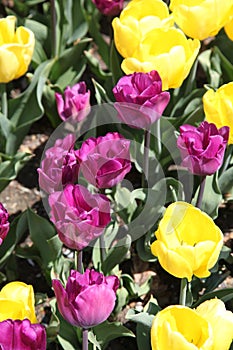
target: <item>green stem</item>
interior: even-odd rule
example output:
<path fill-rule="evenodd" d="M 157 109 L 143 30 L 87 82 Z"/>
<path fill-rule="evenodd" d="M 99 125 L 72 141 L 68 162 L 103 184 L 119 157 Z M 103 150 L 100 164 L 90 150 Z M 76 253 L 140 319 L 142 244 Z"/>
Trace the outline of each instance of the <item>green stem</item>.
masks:
<path fill-rule="evenodd" d="M 81 249 L 80 251 L 75 251 L 75 268 L 78 272 L 83 273 L 83 265 L 82 261 L 83 257 L 83 253 Z"/>
<path fill-rule="evenodd" d="M 155 124 L 156 130 L 155 129 L 156 134 L 157 148 L 157 157 L 159 158 L 162 152 L 161 139 L 161 126 L 160 119 L 158 119 Z"/>
<path fill-rule="evenodd" d="M 206 177 L 207 176 L 202 176 L 200 185 L 199 189 L 198 196 L 197 200 L 196 205 L 197 208 L 201 209 L 202 201 L 205 187 Z"/>
<path fill-rule="evenodd" d="M 1 111 L 3 115 L 7 118 L 8 114 L 8 102 L 7 97 L 6 84 L 2 84 L 4 83 L 0 84 L 1 103 Z"/>
<path fill-rule="evenodd" d="M 143 163 L 143 167 L 142 182 L 142 186 L 144 189 L 146 181 L 148 179 L 149 171 L 149 158 L 150 140 L 150 132 L 149 130 L 145 130 L 144 135 L 144 148 Z"/>
<path fill-rule="evenodd" d="M 180 288 L 180 292 L 179 303 L 180 305 L 184 305 L 185 307 L 186 302 L 187 286 L 187 280 L 186 278 L 182 278 L 181 281 Z"/>
<path fill-rule="evenodd" d="M 220 175 L 219 173 L 220 177 L 227 169 L 231 160 L 233 152 L 233 145 L 231 144 L 230 143 L 227 147 L 224 158 L 223 164 L 221 168 L 220 169 Z"/>
<path fill-rule="evenodd" d="M 57 55 L 57 41 L 56 28 L 56 24 L 57 20 L 56 13 L 55 0 L 51 0 L 50 2 L 51 10 L 51 34 L 52 38 L 51 42 L 52 48 L 52 57 L 56 57 Z"/>
<path fill-rule="evenodd" d="M 104 259 L 105 261 L 106 255 L 105 243 L 104 238 L 104 232 L 99 238 L 100 247 L 100 251 L 101 263 L 103 263 Z"/>
<path fill-rule="evenodd" d="M 83 337 L 82 340 L 82 350 L 88 350 L 88 329 L 83 329 L 82 332 Z"/>

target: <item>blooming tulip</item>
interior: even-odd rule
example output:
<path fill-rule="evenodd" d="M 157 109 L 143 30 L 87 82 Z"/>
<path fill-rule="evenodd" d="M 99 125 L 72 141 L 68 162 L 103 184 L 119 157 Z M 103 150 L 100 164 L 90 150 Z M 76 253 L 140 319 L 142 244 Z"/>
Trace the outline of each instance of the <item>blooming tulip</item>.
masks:
<path fill-rule="evenodd" d="M 35 304 L 34 295 L 33 289 L 31 285 L 28 285 L 22 282 L 10 282 L 1 289 L 0 294 L 0 322 L 9 319 L 14 319 L 12 320 L 18 319 L 22 320 L 26 318 L 30 320 L 33 323 L 37 323 L 34 304 Z"/>
<path fill-rule="evenodd" d="M 213 350 L 213 331 L 210 325 L 206 319 L 195 311 L 187 307 L 178 305 L 173 305 L 168 307 L 157 313 L 153 321 L 151 331 L 151 342 L 152 350 L 199 350 Z"/>
<path fill-rule="evenodd" d="M 15 32 L 15 28 L 16 16 L 8 16 L 5 18 L 0 19 L 0 83 L 6 83 L 18 78 L 25 74 L 31 61 L 35 43 L 34 35 L 32 31 L 22 26 L 18 27 Z"/>
<path fill-rule="evenodd" d="M 119 279 L 115 276 L 109 276 L 105 277 L 102 273 L 87 269 L 83 275 L 72 269 L 65 288 L 64 288 L 59 280 L 53 280 L 52 283 L 56 297 L 59 311 L 66 320 L 73 325 L 87 329 L 95 326 L 105 321 L 110 315 L 114 308 L 116 297 L 116 291 L 119 286 Z"/>
<path fill-rule="evenodd" d="M 67 86 L 64 92 L 64 97 L 59 93 L 55 93 L 55 97 L 56 99 L 58 112 L 62 120 L 65 121 L 72 116 L 76 121 L 81 121 L 86 117 L 90 110 L 90 91 L 86 89 L 86 85 L 84 81 L 78 83 L 72 87 Z"/>
<path fill-rule="evenodd" d="M 232 1 L 228 1 L 216 0 L 215 1 L 209 0 L 189 1 L 191 0 L 171 0 L 170 7 L 172 11 L 176 24 L 182 29 L 185 34 L 192 38 L 195 38 L 201 40 L 208 38 L 210 36 L 215 36 L 219 31 L 227 22 L 229 18 L 232 13 L 233 7 Z"/>
<path fill-rule="evenodd" d="M 200 42 L 196 39 L 187 39 L 181 30 L 174 28 L 156 28 L 147 33 L 147 34 L 141 43 L 140 50 L 140 54 L 125 58 L 122 63 L 122 68 L 125 73 L 128 74 L 135 72 L 148 72 L 154 69 L 157 70 L 162 80 L 163 86 L 163 90 L 170 88 L 176 88 L 180 86 L 189 73 L 200 48 Z"/>
<path fill-rule="evenodd" d="M 9 319 L 4 321 L 0 322 L 0 330 L 1 328 L 0 336 L 0 348 L 4 350 L 46 350 L 46 332 L 44 326 L 37 324 L 32 324 L 28 319 L 22 320 L 13 320 Z"/>
<path fill-rule="evenodd" d="M 225 126 L 218 130 L 215 124 L 209 123 L 205 121 L 200 124 L 199 128 L 191 125 L 184 125 L 180 127 L 180 135 L 177 140 L 177 145 L 181 152 L 182 160 L 182 165 L 186 167 L 194 174 L 204 176 L 214 174 L 218 170 L 222 164 L 225 150 L 227 143 L 229 135 L 229 127 Z"/>
<path fill-rule="evenodd" d="M 147 33 L 157 27 L 163 26 L 167 27 L 172 26 L 174 22 L 172 18 L 169 14 L 168 6 L 161 0 L 131 0 L 127 5 L 121 13 L 119 18 L 115 18 L 112 23 L 113 28 L 114 32 L 114 38 L 115 44 L 117 49 L 123 57 L 130 57 L 141 51 L 140 46 L 141 42 L 144 38 Z"/>
<path fill-rule="evenodd" d="M 10 225 L 8 220 L 9 216 L 9 215 L 7 211 L 3 205 L 4 204 L 0 203 L 0 246 L 7 235 L 8 234 Z"/>
<path fill-rule="evenodd" d="M 39 174 L 39 182 L 40 188 L 49 194 L 62 189 L 67 183 L 71 183 L 75 182 L 76 178 L 78 177 L 79 165 L 78 165 L 73 146 L 75 142 L 75 138 L 73 134 L 69 134 L 63 139 L 57 139 L 54 146 L 46 150 L 44 158 L 41 163 L 41 168 L 38 168 L 37 170 Z"/>
<path fill-rule="evenodd" d="M 157 257 L 162 267 L 168 272 L 178 278 L 187 278 L 190 282 L 193 275 L 202 278 L 208 277 L 210 274 L 209 270 L 215 265 L 219 256 L 223 243 L 223 236 L 220 230 L 215 224 L 213 220 L 204 212 L 185 202 L 175 202 L 166 209 L 163 219 L 160 221 L 158 229 L 155 233 L 157 240 L 151 244 L 152 253 Z"/>
<path fill-rule="evenodd" d="M 196 310 L 198 314 L 202 316 L 211 326 L 213 331 L 213 341 L 214 345 L 212 350 L 229 350 L 231 344 L 233 339 L 233 313 L 226 310 L 225 305 L 221 300 L 216 298 L 214 299 L 208 300 L 199 305 Z"/>
<path fill-rule="evenodd" d="M 110 16 L 115 16 L 119 14 L 123 8 L 124 0 L 92 0 L 92 1 L 100 12 L 105 15 Z"/>
<path fill-rule="evenodd" d="M 224 29 L 229 39 L 233 41 L 233 15 L 229 20 L 224 27 Z"/>
<path fill-rule="evenodd" d="M 233 110 L 233 82 L 223 85 L 215 91 L 211 89 L 206 92 L 203 97 L 203 105 L 206 118 L 207 122 L 213 123 L 219 128 L 225 126 L 229 126 L 230 128 L 229 140 L 228 143 L 233 145 L 233 124 L 232 120 Z"/>
<path fill-rule="evenodd" d="M 115 98 L 118 103 L 115 103 L 115 108 L 117 109 L 119 118 L 125 123 L 138 128 L 148 128 L 153 123 L 160 118 L 170 99 L 170 94 L 167 92 L 162 92 L 162 82 L 159 75 L 155 70 L 148 73 L 136 73 L 126 76 L 122 76 L 113 90 Z"/>
<path fill-rule="evenodd" d="M 97 138 L 90 138 L 84 141 L 80 149 L 75 153 L 80 164 L 80 170 L 89 182 L 99 188 L 107 188 L 112 187 L 119 183 L 131 169 L 130 155 L 129 151 L 130 141 L 126 139 L 115 131 L 114 133 L 109 133 L 104 136 L 101 136 Z"/>
<path fill-rule="evenodd" d="M 55 192 L 49 196 L 49 202 L 51 210 L 51 219 L 57 228 L 59 237 L 64 244 L 72 249 L 82 250 L 85 247 L 94 239 L 100 236 L 103 232 L 105 228 L 110 221 L 110 203 L 106 196 L 97 194 L 92 195 L 86 188 L 80 185 L 72 185 L 70 184 L 65 187 L 63 191 L 59 192 Z"/>

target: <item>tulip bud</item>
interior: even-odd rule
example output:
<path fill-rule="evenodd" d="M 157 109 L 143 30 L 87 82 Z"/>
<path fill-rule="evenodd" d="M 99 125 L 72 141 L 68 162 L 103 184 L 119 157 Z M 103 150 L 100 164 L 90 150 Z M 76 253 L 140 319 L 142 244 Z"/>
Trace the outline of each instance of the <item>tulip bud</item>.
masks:
<path fill-rule="evenodd" d="M 9 216 L 8 212 L 7 211 L 3 205 L 4 204 L 0 203 L 0 246 L 3 242 L 3 241 L 7 235 L 9 231 L 10 225 L 8 220 Z"/>
<path fill-rule="evenodd" d="M 120 13 L 123 8 L 124 0 L 92 0 L 92 1 L 100 12 L 105 15 L 110 16 L 116 16 Z"/>
<path fill-rule="evenodd" d="M 86 329 L 93 327 L 105 321 L 110 315 L 114 308 L 116 297 L 116 291 L 119 286 L 119 279 L 115 276 L 109 276 L 105 277 L 102 273 L 87 269 L 83 275 L 72 269 L 65 288 L 64 288 L 59 280 L 53 280 L 52 283 L 57 300 L 58 308 L 63 317 L 70 323 L 73 325 Z"/>

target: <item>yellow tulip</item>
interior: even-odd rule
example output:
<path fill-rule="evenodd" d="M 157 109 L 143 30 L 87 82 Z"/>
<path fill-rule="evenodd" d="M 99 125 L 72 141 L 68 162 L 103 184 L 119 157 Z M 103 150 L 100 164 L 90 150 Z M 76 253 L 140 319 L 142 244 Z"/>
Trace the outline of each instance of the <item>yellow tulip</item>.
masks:
<path fill-rule="evenodd" d="M 163 86 L 163 90 L 167 90 L 169 88 L 176 88 L 182 85 L 183 81 L 187 77 L 199 51 L 200 43 L 198 40 L 187 39 L 181 30 L 172 27 L 166 28 L 156 28 L 148 32 L 141 43 L 140 49 L 140 53 L 135 54 L 134 57 L 129 57 L 123 60 L 122 65 L 122 69 L 126 74 L 130 74 L 134 72 L 148 72 L 152 70 L 157 70 L 162 80 Z"/>
<path fill-rule="evenodd" d="M 175 202 L 168 207 L 162 220 L 160 221 L 158 229 L 155 233 L 157 240 L 151 244 L 151 253 L 158 257 L 159 262 L 164 269 L 171 274 L 179 278 L 187 278 L 190 282 L 193 275 L 202 278 L 208 277 L 210 274 L 209 270 L 214 266 L 218 259 L 223 242 L 223 237 L 222 233 L 211 218 L 204 212 L 190 204 L 185 202 Z"/>
<path fill-rule="evenodd" d="M 151 340 L 152 350 L 195 350 L 199 349 L 204 350 L 213 350 L 213 341 L 211 325 L 199 314 L 196 311 L 184 306 L 169 306 L 156 315 L 153 321 L 151 331 Z M 222 350 L 222 347 L 217 350 Z"/>
<path fill-rule="evenodd" d="M 206 118 L 207 122 L 214 123 L 219 129 L 223 126 L 229 126 L 230 132 L 228 143 L 233 145 L 233 82 L 223 85 L 216 91 L 211 89 L 206 92 L 203 97 L 203 105 Z"/>
<path fill-rule="evenodd" d="M 233 9 L 233 1 L 231 0 L 226 1 L 220 0 L 192 0 L 194 1 L 186 0 L 171 0 L 170 7 L 174 17 L 176 23 L 183 31 L 187 35 L 192 38 L 203 40 L 211 36 L 215 36 L 224 26 L 228 21 Z"/>
<path fill-rule="evenodd" d="M 222 301 L 216 298 L 214 299 L 208 300 L 199 305 L 196 310 L 198 314 L 202 316 L 211 326 L 213 331 L 213 341 L 214 345 L 213 350 L 227 350 L 229 349 L 233 339 L 233 313 L 226 310 L 225 305 Z"/>
<path fill-rule="evenodd" d="M 229 39 L 233 41 L 233 16 L 232 16 L 229 21 L 228 21 L 224 27 L 224 29 Z"/>
<path fill-rule="evenodd" d="M 31 61 L 35 43 L 35 40 L 33 32 L 26 28 L 21 26 L 15 30 L 16 17 L 12 16 L 8 16 L 8 17 L 0 19 L 0 83 L 6 83 L 12 80 L 20 77 L 25 74 Z"/>
<path fill-rule="evenodd" d="M 163 26 L 168 27 L 174 24 L 173 18 L 169 15 L 169 11 L 167 5 L 161 0 L 131 0 L 125 8 L 121 13 L 119 18 L 115 18 L 112 23 L 114 32 L 114 39 L 116 47 L 120 54 L 124 57 L 130 57 L 140 52 L 140 43 L 144 38 L 147 33 L 157 27 Z"/>
<path fill-rule="evenodd" d="M 33 287 L 22 282 L 10 282 L 1 289 L 0 294 L 0 322 L 7 319 L 18 319 L 22 320 L 26 318 L 30 320 L 33 324 L 38 322 L 36 318 L 34 304 L 35 304 Z"/>

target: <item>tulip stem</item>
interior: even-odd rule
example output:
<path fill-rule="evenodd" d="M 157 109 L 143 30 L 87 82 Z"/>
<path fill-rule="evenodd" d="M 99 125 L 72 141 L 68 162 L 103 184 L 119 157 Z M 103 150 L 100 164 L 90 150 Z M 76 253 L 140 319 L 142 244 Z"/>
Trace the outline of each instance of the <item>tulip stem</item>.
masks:
<path fill-rule="evenodd" d="M 8 112 L 8 104 L 7 97 L 6 84 L 0 84 L 1 101 L 1 111 L 3 115 L 7 118 Z"/>
<path fill-rule="evenodd" d="M 105 261 L 106 255 L 105 243 L 103 233 L 101 236 L 100 234 L 99 241 L 100 245 L 100 249 L 101 263 L 103 263 L 104 259 Z"/>
<path fill-rule="evenodd" d="M 180 305 L 184 305 L 185 307 L 186 302 L 187 286 L 187 280 L 186 278 L 182 278 L 181 281 L 180 288 L 180 292 L 179 303 Z"/>
<path fill-rule="evenodd" d="M 81 250 L 79 251 L 75 251 L 75 268 L 79 273 L 83 273 L 83 265 L 82 261 L 83 257 L 83 251 Z"/>
<path fill-rule="evenodd" d="M 82 342 L 82 350 L 88 350 L 88 329 L 83 329 L 82 334 L 83 335 Z"/>
<path fill-rule="evenodd" d="M 201 179 L 201 181 L 199 189 L 198 196 L 197 200 L 196 205 L 197 208 L 201 209 L 202 201 L 205 187 L 206 177 L 207 176 L 202 176 Z"/>
<path fill-rule="evenodd" d="M 55 0 L 51 0 L 50 2 L 51 10 L 51 31 L 52 41 L 51 39 L 52 47 L 52 57 L 56 57 L 57 53 L 57 42 L 56 25 L 57 20 L 56 13 Z"/>
<path fill-rule="evenodd" d="M 157 149 L 157 155 L 159 158 L 162 152 L 161 141 L 161 125 L 160 120 L 159 118 L 156 122 L 155 126 L 156 128 L 156 133 Z"/>
<path fill-rule="evenodd" d="M 150 131 L 146 130 L 145 129 L 144 136 L 144 148 L 143 165 L 142 183 L 142 188 L 146 187 L 145 186 L 146 180 L 148 180 L 149 170 L 149 158 L 150 140 Z"/>

